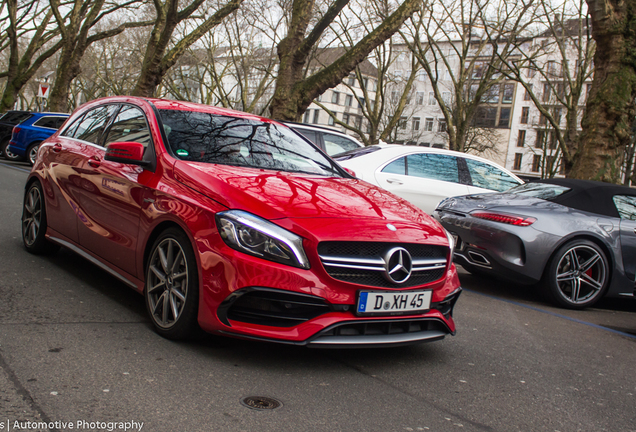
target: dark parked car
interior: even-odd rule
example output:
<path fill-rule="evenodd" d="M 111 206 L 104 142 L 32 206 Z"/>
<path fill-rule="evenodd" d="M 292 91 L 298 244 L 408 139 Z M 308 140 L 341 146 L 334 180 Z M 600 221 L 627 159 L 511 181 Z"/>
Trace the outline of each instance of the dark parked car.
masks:
<path fill-rule="evenodd" d="M 13 129 L 16 125 L 30 117 L 32 113 L 28 111 L 11 110 L 0 117 L 0 157 L 4 157 L 6 149 L 11 139 Z"/>
<path fill-rule="evenodd" d="M 324 153 L 280 123 L 254 115 L 187 102 L 129 97 L 111 97 L 90 102 L 77 109 L 62 129 L 42 144 L 25 189 L 22 222 L 23 243 L 33 253 L 50 252 L 61 245 L 79 254 L 145 296 L 149 316 L 158 334 L 175 339 L 183 338 L 199 326 L 209 332 L 250 339 L 323 347 L 387 346 L 437 340 L 455 332 L 452 310 L 461 290 L 452 257 L 452 238 L 437 221 L 395 195 L 350 176 Z"/>
<path fill-rule="evenodd" d="M 591 306 L 604 296 L 634 298 L 636 271 L 636 189 L 599 182 L 567 179 L 548 179 L 521 185 L 502 193 L 471 195 L 449 198 L 441 202 L 437 209 L 442 225 L 456 237 L 455 260 L 470 272 L 506 277 L 517 283 L 537 283 L 549 299 L 563 307 L 577 309 Z"/>
<path fill-rule="evenodd" d="M 14 127 L 12 136 L 7 151 L 7 158 L 17 160 L 25 160 L 33 166 L 39 146 L 43 141 L 52 135 L 59 129 L 69 116 L 69 114 L 59 113 L 43 113 L 33 113 L 26 119 Z"/>

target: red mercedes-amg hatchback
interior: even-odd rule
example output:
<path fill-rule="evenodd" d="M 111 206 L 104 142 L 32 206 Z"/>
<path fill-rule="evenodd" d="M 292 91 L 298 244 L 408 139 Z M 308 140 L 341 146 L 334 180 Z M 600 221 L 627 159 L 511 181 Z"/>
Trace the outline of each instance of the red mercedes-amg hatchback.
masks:
<path fill-rule="evenodd" d="M 282 124 L 261 117 L 193 103 L 126 97 L 110 97 L 87 103 L 75 111 L 59 131 L 42 144 L 26 186 L 22 222 L 24 244 L 31 253 L 53 252 L 60 246 L 69 248 L 143 294 L 156 332 L 171 339 L 186 338 L 198 325 L 206 331 L 239 337 L 311 346 L 384 346 L 435 340 L 456 332 L 451 312 L 461 290 L 452 258 L 452 239 L 437 222 L 401 198 L 352 177 L 322 152 Z"/>

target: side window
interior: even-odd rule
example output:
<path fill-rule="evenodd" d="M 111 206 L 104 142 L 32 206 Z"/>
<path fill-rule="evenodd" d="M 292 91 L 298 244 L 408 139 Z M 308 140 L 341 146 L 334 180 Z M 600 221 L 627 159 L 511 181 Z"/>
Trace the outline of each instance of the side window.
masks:
<path fill-rule="evenodd" d="M 137 142 L 143 144 L 146 148 L 151 141 L 151 136 L 144 113 L 139 108 L 132 106 L 124 105 L 118 113 L 109 130 L 107 138 L 104 142 L 107 144 L 114 142 Z"/>
<path fill-rule="evenodd" d="M 318 145 L 316 138 L 316 133 L 313 131 L 301 129 L 295 129 L 295 131 L 299 133 L 316 145 Z"/>
<path fill-rule="evenodd" d="M 57 116 L 45 116 L 35 122 L 34 125 L 41 127 L 57 129 L 61 126 L 66 118 Z"/>
<path fill-rule="evenodd" d="M 470 174 L 473 186 L 500 192 L 505 191 L 520 184 L 518 181 L 500 169 L 492 165 L 471 159 L 465 158 L 466 163 Z"/>
<path fill-rule="evenodd" d="M 343 137 L 327 133 L 323 133 L 323 138 L 325 145 L 325 149 L 328 155 L 333 155 L 355 149 L 360 147 L 356 142 L 350 139 Z"/>
<path fill-rule="evenodd" d="M 406 157 L 402 157 L 392 162 L 383 168 L 382 172 L 393 174 L 397 174 L 404 175 L 406 174 Z"/>
<path fill-rule="evenodd" d="M 614 195 L 613 200 L 615 205 L 621 218 L 621 219 L 636 220 L 636 196 L 630 196 Z"/>
<path fill-rule="evenodd" d="M 117 107 L 116 105 L 109 105 L 96 108 L 86 113 L 86 114 L 73 133 L 72 137 L 95 144 L 97 144 L 102 131 L 106 123 Z"/>
<path fill-rule="evenodd" d="M 454 156 L 422 153 L 422 154 L 407 155 L 407 175 L 412 176 L 456 183 L 459 183 L 459 178 L 457 158 Z"/>

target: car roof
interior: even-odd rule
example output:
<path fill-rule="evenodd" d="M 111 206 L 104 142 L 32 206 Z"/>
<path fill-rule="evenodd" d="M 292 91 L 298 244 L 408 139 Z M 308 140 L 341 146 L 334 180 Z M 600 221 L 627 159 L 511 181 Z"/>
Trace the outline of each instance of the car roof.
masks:
<path fill-rule="evenodd" d="M 490 160 L 474 155 L 462 152 L 431 147 L 416 146 L 412 145 L 392 144 L 383 143 L 377 145 L 364 147 L 367 149 L 378 148 L 381 150 L 361 155 L 360 158 L 368 157 L 370 159 L 377 159 L 386 160 L 388 155 L 392 158 L 415 153 L 426 153 L 448 155 L 479 161 L 497 167 L 513 177 L 523 183 L 523 180 L 519 179 L 516 175 L 508 170 L 504 167 Z M 362 151 L 358 149 L 338 155 L 341 156 L 349 153 Z"/>
<path fill-rule="evenodd" d="M 547 179 L 537 180 L 538 183 L 546 183 L 569 188 L 570 190 L 548 200 L 568 207 L 592 213 L 619 218 L 620 216 L 612 198 L 616 195 L 636 196 L 636 189 L 625 186 L 596 181 L 572 179 L 554 179 Z"/>
<path fill-rule="evenodd" d="M 323 126 L 301 123 L 285 121 L 280 122 L 286 125 L 291 128 L 305 129 L 323 132 L 345 137 L 354 141 L 361 146 L 365 146 L 358 140 L 352 136 L 331 128 Z"/>

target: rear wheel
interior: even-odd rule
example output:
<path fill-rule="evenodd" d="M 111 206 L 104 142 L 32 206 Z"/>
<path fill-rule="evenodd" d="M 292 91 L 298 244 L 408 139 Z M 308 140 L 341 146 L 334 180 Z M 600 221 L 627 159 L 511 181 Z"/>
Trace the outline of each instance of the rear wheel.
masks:
<path fill-rule="evenodd" d="M 609 269 L 608 260 L 602 249 L 596 243 L 583 239 L 575 239 L 561 246 L 552 258 L 544 274 L 543 288 L 547 298 L 562 307 L 573 309 L 581 309 L 594 305 L 606 292 L 609 281 Z"/>
<path fill-rule="evenodd" d="M 47 254 L 52 253 L 58 250 L 59 246 L 49 242 L 45 237 L 47 229 L 47 221 L 44 197 L 41 185 L 37 180 L 30 185 L 25 194 L 23 206 L 22 223 L 22 231 L 23 243 L 28 251 L 35 254 Z"/>
<path fill-rule="evenodd" d="M 9 138 L 0 144 L 0 146 L 1 152 L 4 158 L 8 160 L 17 161 L 22 161 L 23 159 L 22 157 L 16 154 L 12 153 L 8 150 L 8 147 L 10 143 L 10 142 Z"/>
<path fill-rule="evenodd" d="M 146 270 L 146 283 L 144 292 L 148 311 L 157 332 L 166 338 L 175 340 L 184 339 L 193 335 L 198 328 L 197 318 L 198 314 L 198 274 L 196 260 L 189 239 L 181 230 L 174 228 L 169 228 L 161 234 L 152 247 Z"/>
<path fill-rule="evenodd" d="M 30 145 L 27 150 L 27 160 L 31 166 L 33 166 L 37 157 L 37 155 L 41 142 L 37 142 Z"/>

